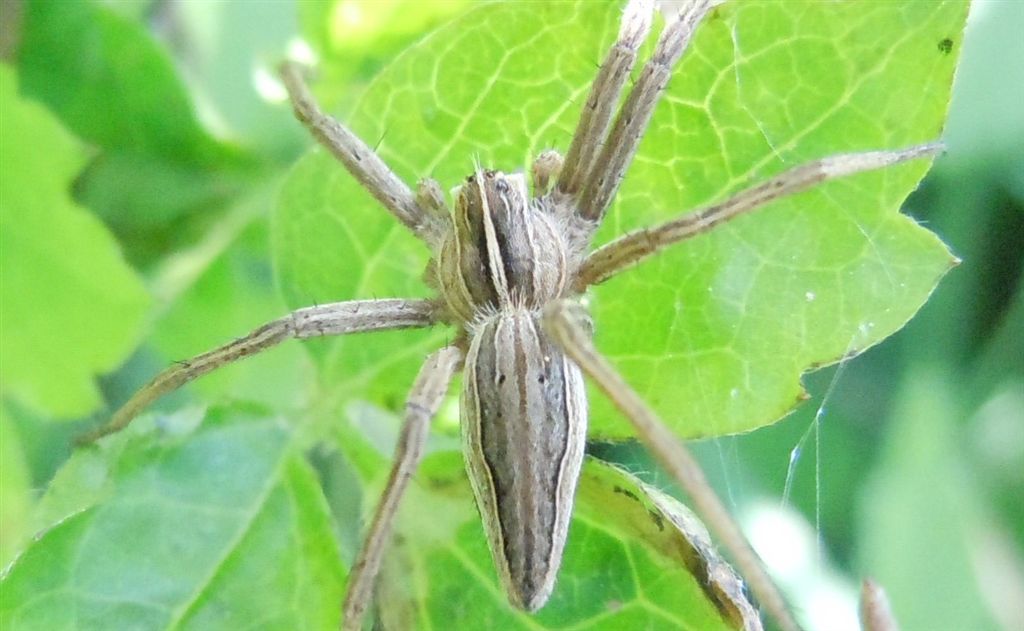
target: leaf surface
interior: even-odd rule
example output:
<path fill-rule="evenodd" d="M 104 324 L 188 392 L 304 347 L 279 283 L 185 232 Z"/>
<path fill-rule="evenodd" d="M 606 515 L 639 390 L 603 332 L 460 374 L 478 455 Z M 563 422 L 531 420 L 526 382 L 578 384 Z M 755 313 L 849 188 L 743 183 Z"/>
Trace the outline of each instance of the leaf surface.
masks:
<path fill-rule="evenodd" d="M 17 81 L 11 68 L 0 67 L 0 132 L 3 138 L 2 171 L 0 182 L 0 267 L 4 271 L 0 288 L 0 356 L 0 373 L 4 393 L 37 410 L 60 418 L 88 414 L 102 402 L 93 378 L 118 366 L 136 344 L 150 300 L 140 280 L 123 259 L 116 242 L 97 218 L 68 198 L 69 187 L 85 161 L 81 145 L 42 106 L 19 96 Z"/>
<path fill-rule="evenodd" d="M 896 618 L 904 628 L 999 628 L 991 614 L 998 611 L 984 593 L 1000 590 L 992 559 L 1009 553 L 997 522 L 980 501 L 984 494 L 962 447 L 970 434 L 959 421 L 963 403 L 956 398 L 957 385 L 925 363 L 908 373 L 901 399 L 897 400 L 883 455 L 861 497 L 869 510 L 862 514 L 858 526 L 861 536 L 860 565 L 870 564 L 871 576 L 887 589 Z M 919 581 L 921 576 L 932 577 L 926 582 Z"/>
<path fill-rule="evenodd" d="M 0 627 L 23 629 L 235 629 L 254 625 L 264 629 L 336 628 L 345 578 L 324 500 L 315 476 L 280 421 L 257 412 L 220 410 L 207 416 L 199 430 L 189 434 L 185 415 L 158 419 L 164 431 L 128 436 L 76 453 L 64 468 L 79 475 L 62 475 L 49 488 L 49 516 L 56 520 L 17 560 L 4 577 Z"/>
<path fill-rule="evenodd" d="M 954 260 L 940 241 L 897 210 L 929 165 L 921 161 L 824 185 L 686 243 L 604 284 L 590 294 L 599 346 L 682 437 L 698 437 L 751 430 L 781 417 L 802 397 L 801 372 L 870 347 L 900 327 L 919 307 Z M 712 11 L 676 72 L 597 242 L 716 200 L 802 162 L 838 152 L 897 147 L 935 139 L 941 134 L 967 3 L 906 1 L 859 5 L 811 3 L 730 3 Z M 411 183 L 421 176 L 434 176 L 446 187 L 456 184 L 478 163 L 508 171 L 524 169 L 542 148 L 565 148 L 599 61 L 615 33 L 618 14 L 613 4 L 579 2 L 487 5 L 466 13 L 401 55 L 376 78 L 346 122 Z M 428 256 L 326 153 L 316 149 L 293 169 L 275 213 L 275 258 L 282 287 L 291 305 L 376 296 L 425 295 L 416 279 Z M 318 354 L 328 383 L 388 401 L 400 401 L 417 362 L 440 336 L 401 333 L 334 341 Z M 601 397 L 595 397 L 592 435 L 619 439 L 632 433 Z"/>
<path fill-rule="evenodd" d="M 72 130 L 84 139 L 105 148 L 161 156 L 180 161 L 204 160 L 216 156 L 220 149 L 201 127 L 194 113 L 190 99 L 167 54 L 145 31 L 131 20 L 98 3 L 88 2 L 40 2 L 27 4 L 19 63 L 25 92 L 48 104 Z M 119 116 L 109 116 L 110 109 L 119 112 Z"/>
<path fill-rule="evenodd" d="M 76 184 L 75 197 L 99 214 L 124 243 L 131 261 L 145 268 L 165 252 L 184 249 L 204 225 L 189 225 L 187 220 L 209 214 L 240 189 L 247 179 L 258 177 L 256 160 L 213 137 L 202 125 L 186 85 L 162 42 L 146 30 L 145 25 L 100 2 L 26 2 L 17 63 L 24 93 L 45 103 L 69 129 L 100 150 Z"/>
<path fill-rule="evenodd" d="M 468 0 L 446 0 L 438 2 L 424 2 L 417 0 L 376 0 L 372 2 L 350 2 L 346 0 L 326 0 L 322 2 L 304 2 L 298 4 L 300 27 L 305 40 L 309 43 L 318 60 L 318 76 L 322 79 L 317 86 L 317 93 L 322 102 L 330 106 L 340 103 L 352 103 L 354 95 L 351 86 L 364 83 L 370 79 L 398 53 L 421 35 L 469 6 Z"/>
<path fill-rule="evenodd" d="M 9 416 L 5 406 L 0 405 L 0 471 L 0 506 L 4 507 L 0 515 L 0 566 L 6 566 L 22 546 L 29 533 L 28 524 L 31 503 L 33 496 L 29 470 L 26 465 L 24 449 L 17 430 Z"/>
<path fill-rule="evenodd" d="M 919 308 L 955 260 L 937 237 L 897 211 L 928 168 L 925 160 L 834 182 L 769 206 L 674 249 L 597 288 L 593 301 L 599 348 L 612 357 L 634 387 L 684 436 L 708 436 L 747 431 L 783 416 L 804 394 L 798 378 L 804 371 L 862 351 L 899 329 Z M 707 21 L 673 79 L 665 106 L 659 109 L 599 241 L 660 219 L 666 209 L 679 210 L 710 203 L 795 165 L 837 152 L 908 146 L 940 137 L 957 55 L 938 46 L 947 37 L 958 47 L 967 5 L 961 2 L 894 2 L 866 6 L 802 3 L 757 3 L 730 5 Z M 601 401 L 594 412 L 595 433 L 623 437 L 629 430 Z"/>

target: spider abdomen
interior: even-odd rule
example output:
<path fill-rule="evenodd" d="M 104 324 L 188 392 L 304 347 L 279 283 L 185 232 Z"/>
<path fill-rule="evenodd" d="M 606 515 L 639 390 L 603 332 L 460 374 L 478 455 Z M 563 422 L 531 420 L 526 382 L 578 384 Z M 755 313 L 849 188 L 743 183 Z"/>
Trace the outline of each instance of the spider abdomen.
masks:
<path fill-rule="evenodd" d="M 559 297 L 566 284 L 567 268 L 567 250 L 562 231 L 555 224 L 555 219 L 540 207 L 529 203 L 524 175 L 492 171 L 478 171 L 464 182 L 457 194 L 453 220 L 453 230 L 442 243 L 438 256 L 440 289 L 450 308 L 463 322 L 469 322 L 481 311 L 489 312 L 516 307 L 539 308 L 549 301 Z"/>
<path fill-rule="evenodd" d="M 537 313 L 526 309 L 509 309 L 485 318 L 472 328 L 462 395 L 462 431 L 467 468 L 486 530 L 495 566 L 513 605 L 531 612 L 541 607 L 550 596 L 560 564 L 585 446 L 587 411 L 584 384 L 579 368 L 559 351 L 541 330 Z"/>

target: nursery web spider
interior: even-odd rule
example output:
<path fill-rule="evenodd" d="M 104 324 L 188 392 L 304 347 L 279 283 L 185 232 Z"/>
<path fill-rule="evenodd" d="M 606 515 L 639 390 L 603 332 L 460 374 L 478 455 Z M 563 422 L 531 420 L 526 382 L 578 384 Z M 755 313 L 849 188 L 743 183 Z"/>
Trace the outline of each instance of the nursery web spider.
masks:
<path fill-rule="evenodd" d="M 652 23 L 652 0 L 630 0 L 625 8 L 618 37 L 596 75 L 565 157 L 551 150 L 538 155 L 531 169 L 532 196 L 524 174 L 477 168 L 456 191 L 454 208 L 448 208 L 437 182 L 424 178 L 414 191 L 343 124 L 323 113 L 305 86 L 298 66 L 285 63 L 281 72 L 298 119 L 393 216 L 429 247 L 433 255 L 426 278 L 437 298 L 357 300 L 303 308 L 259 328 L 243 338 L 167 369 L 131 398 L 106 425 L 82 438 L 90 441 L 119 430 L 153 400 L 210 371 L 289 339 L 448 324 L 460 331 L 452 344 L 429 355 L 412 386 L 390 476 L 353 568 L 343 611 L 343 629 L 358 629 L 369 601 L 399 502 L 423 454 L 428 429 L 456 371 L 465 373 L 461 402 L 461 422 L 466 465 L 500 579 L 512 605 L 528 611 L 540 609 L 550 597 L 560 565 L 586 440 L 587 402 L 583 377 L 588 374 L 632 423 L 640 439 L 683 488 L 710 529 L 730 552 L 756 597 L 784 629 L 798 629 L 779 592 L 688 451 L 592 345 L 589 317 L 577 299 L 590 287 L 676 243 L 701 234 L 726 221 L 827 180 L 934 154 L 940 145 L 836 155 L 800 165 L 719 202 L 590 249 L 591 239 L 615 196 L 672 70 L 713 1 L 689 0 L 670 16 L 649 58 L 618 108 L 621 96 Z"/>

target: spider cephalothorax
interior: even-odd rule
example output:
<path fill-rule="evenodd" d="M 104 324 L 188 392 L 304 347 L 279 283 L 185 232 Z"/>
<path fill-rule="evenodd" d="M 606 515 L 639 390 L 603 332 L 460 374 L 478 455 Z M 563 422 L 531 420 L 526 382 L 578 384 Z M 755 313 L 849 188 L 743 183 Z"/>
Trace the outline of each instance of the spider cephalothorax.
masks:
<path fill-rule="evenodd" d="M 461 417 L 465 460 L 500 579 L 513 605 L 531 611 L 543 606 L 552 591 L 561 560 L 586 438 L 587 412 L 583 375 L 589 376 L 633 424 L 640 439 L 685 490 L 712 531 L 731 552 L 755 594 L 786 630 L 797 628 L 777 590 L 686 449 L 595 349 L 590 339 L 589 317 L 575 299 L 589 288 L 661 250 L 783 196 L 802 191 L 822 181 L 933 154 L 939 146 L 930 144 L 899 150 L 841 154 L 798 166 L 721 201 L 587 251 L 590 239 L 615 196 L 666 83 L 701 19 L 715 3 L 709 0 L 679 2 L 625 99 L 619 100 L 652 22 L 652 0 L 630 0 L 625 7 L 621 29 L 594 81 L 564 160 L 552 150 L 539 155 L 532 168 L 532 198 L 524 175 L 477 169 L 460 187 L 449 210 L 437 183 L 425 178 L 414 193 L 360 138 L 318 108 L 295 65 L 285 65 L 283 75 L 298 119 L 393 216 L 434 251 L 426 277 L 439 296 L 425 300 L 357 300 L 300 309 L 236 341 L 168 369 L 121 407 L 110 423 L 84 438 L 89 441 L 122 428 L 152 400 L 209 371 L 287 339 L 453 323 L 461 331 L 454 342 L 427 358 L 409 396 L 390 478 L 351 573 L 344 608 L 344 628 L 357 630 L 368 603 L 398 503 L 422 455 L 429 425 L 458 369 L 464 370 Z"/>
<path fill-rule="evenodd" d="M 443 240 L 438 253 L 438 277 L 439 289 L 448 306 L 460 322 L 470 322 L 485 312 L 517 306 L 535 310 L 561 296 L 567 284 L 570 246 L 561 225 L 564 221 L 549 212 L 550 206 L 529 199 L 525 177 L 521 174 L 510 174 L 489 170 L 481 170 L 468 177 L 457 191 L 451 229 Z"/>

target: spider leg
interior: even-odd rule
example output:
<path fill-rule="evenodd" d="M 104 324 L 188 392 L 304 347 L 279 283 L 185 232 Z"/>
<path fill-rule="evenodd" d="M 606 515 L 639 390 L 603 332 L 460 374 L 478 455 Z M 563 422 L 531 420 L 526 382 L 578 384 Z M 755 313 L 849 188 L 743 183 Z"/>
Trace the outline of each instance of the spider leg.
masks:
<path fill-rule="evenodd" d="M 280 73 L 288 92 L 297 118 L 327 150 L 339 159 L 356 180 L 404 225 L 420 238 L 429 241 L 437 236 L 435 215 L 418 204 L 416 195 L 387 165 L 375 152 L 343 124 L 322 111 L 303 80 L 302 71 L 296 63 L 286 62 L 281 67 Z"/>
<path fill-rule="evenodd" d="M 547 150 L 540 153 L 533 162 L 531 170 L 531 179 L 533 191 L 533 196 L 536 198 L 547 194 L 552 183 L 562 170 L 564 162 L 564 158 L 555 150 Z"/>
<path fill-rule="evenodd" d="M 581 292 L 589 286 L 602 282 L 638 262 L 671 245 L 708 231 L 720 224 L 757 209 L 775 200 L 803 191 L 823 182 L 865 171 L 878 169 L 913 159 L 932 156 L 942 151 L 942 144 L 937 142 L 914 146 L 904 149 L 841 154 L 806 163 L 744 190 L 722 202 L 701 208 L 659 225 L 638 230 L 623 236 L 590 253 L 580 267 L 574 288 Z"/>
<path fill-rule="evenodd" d="M 859 617 L 864 631 L 899 631 L 899 626 L 894 616 L 885 590 L 877 583 L 869 578 L 862 581 Z"/>
<path fill-rule="evenodd" d="M 406 403 L 404 423 L 396 447 L 394 460 L 387 484 L 375 511 L 364 541 L 350 574 L 343 610 L 342 630 L 357 631 L 362 628 L 362 618 L 372 598 L 373 588 L 400 501 L 422 458 L 432 419 L 436 413 L 448 389 L 453 376 L 463 361 L 463 352 L 454 346 L 448 346 L 434 353 L 426 360 L 417 377 Z"/>
<path fill-rule="evenodd" d="M 546 308 L 543 317 L 544 329 L 574 362 L 591 378 L 633 425 L 640 439 L 689 496 L 701 518 L 732 555 L 742 575 L 748 582 L 753 593 L 784 630 L 793 631 L 799 629 L 778 589 L 767 574 L 760 560 L 707 481 L 698 463 L 685 446 L 664 424 L 595 348 L 585 327 L 586 317 L 579 306 L 566 301 L 557 301 Z"/>
<path fill-rule="evenodd" d="M 653 7 L 651 0 L 630 0 L 624 10 L 618 38 L 609 51 L 595 78 L 575 131 L 555 189 L 560 193 L 572 196 L 578 193 L 593 165 L 596 154 L 605 138 L 614 109 L 635 62 L 637 50 L 646 38 L 651 26 Z"/>
<path fill-rule="evenodd" d="M 417 185 L 416 198 L 418 206 L 426 212 L 433 215 L 437 220 L 442 221 L 448 220 L 449 216 L 448 208 L 445 201 L 444 194 L 439 183 L 435 180 L 431 178 L 422 178 Z"/>
<path fill-rule="evenodd" d="M 123 429 L 148 405 L 192 380 L 225 365 L 263 351 L 287 339 L 342 335 L 351 333 L 394 329 L 427 327 L 439 321 L 435 303 L 425 300 L 385 299 L 340 302 L 296 310 L 286 316 L 263 325 L 244 337 L 183 362 L 177 362 L 165 370 L 132 396 L 113 416 L 109 422 L 86 433 L 76 439 L 76 444 L 86 444 Z"/>
<path fill-rule="evenodd" d="M 670 19 L 658 40 L 652 56 L 647 62 L 620 110 L 610 133 L 579 192 L 578 212 L 582 218 L 595 224 L 600 222 L 632 159 L 649 122 L 652 113 L 670 78 L 674 66 L 684 52 L 698 25 L 708 10 L 716 3 L 712 0 L 685 0 L 675 16 Z"/>

